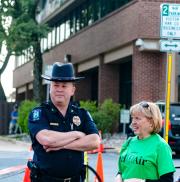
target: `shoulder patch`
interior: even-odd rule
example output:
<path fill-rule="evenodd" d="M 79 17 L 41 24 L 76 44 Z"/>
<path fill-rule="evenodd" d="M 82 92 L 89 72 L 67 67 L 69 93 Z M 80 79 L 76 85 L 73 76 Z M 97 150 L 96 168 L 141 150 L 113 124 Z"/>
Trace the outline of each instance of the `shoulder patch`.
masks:
<path fill-rule="evenodd" d="M 41 115 L 41 109 L 36 109 L 32 111 L 32 120 L 35 121 L 39 120 Z"/>

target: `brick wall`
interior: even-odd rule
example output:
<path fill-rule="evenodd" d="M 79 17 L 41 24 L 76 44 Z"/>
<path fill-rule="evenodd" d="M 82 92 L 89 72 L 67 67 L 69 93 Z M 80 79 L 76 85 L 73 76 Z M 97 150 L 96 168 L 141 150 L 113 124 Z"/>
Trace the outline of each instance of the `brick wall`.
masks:
<path fill-rule="evenodd" d="M 91 78 L 89 77 L 84 78 L 86 79 L 79 81 L 81 82 L 77 82 L 76 87 L 75 97 L 74 97 L 76 101 L 85 100 L 89 100 L 91 97 L 91 86 L 92 88 L 91 82 Z"/>
<path fill-rule="evenodd" d="M 110 98 L 114 100 L 112 101 L 119 102 L 119 67 L 115 64 L 103 64 L 101 60 L 101 63 L 99 69 L 99 101 L 101 104 L 104 100 Z"/>
<path fill-rule="evenodd" d="M 134 103 L 138 102 L 142 100 L 156 101 L 162 99 L 164 99 L 165 89 L 165 81 L 166 79 L 165 74 L 166 72 L 165 65 L 166 60 L 163 60 L 162 56 L 159 52 L 155 53 L 145 52 L 140 52 L 135 46 L 134 50 L 132 66 L 132 103 Z"/>

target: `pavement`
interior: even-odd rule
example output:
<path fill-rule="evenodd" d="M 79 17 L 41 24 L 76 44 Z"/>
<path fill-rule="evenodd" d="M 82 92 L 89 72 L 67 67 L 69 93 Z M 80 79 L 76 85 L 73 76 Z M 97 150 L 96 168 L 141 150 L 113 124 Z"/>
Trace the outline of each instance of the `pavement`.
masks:
<path fill-rule="evenodd" d="M 127 136 L 122 133 L 116 133 L 112 135 L 108 134 L 104 134 L 103 137 L 102 142 L 103 146 L 104 144 L 105 152 L 114 152 L 119 153 L 122 145 L 125 141 L 127 138 Z"/>
<path fill-rule="evenodd" d="M 29 151 L 31 144 L 30 140 L 27 139 L 25 140 L 24 141 L 25 135 L 1 135 L 0 138 L 0 151 L 12 151 L 16 152 L 25 151 Z"/>
<path fill-rule="evenodd" d="M 15 135 L 6 135 L 0 136 L 0 151 L 6 151 L 13 150 L 18 151 L 25 150 L 29 150 L 29 149 L 31 145 L 31 141 L 29 135 L 23 134 L 19 134 Z M 102 142 L 104 149 L 105 152 L 114 152 L 119 153 L 120 150 L 123 143 L 126 139 L 127 137 L 121 133 L 116 133 L 112 135 L 110 134 L 104 134 L 102 138 Z M 16 144 L 16 149 L 12 148 L 12 144 Z"/>

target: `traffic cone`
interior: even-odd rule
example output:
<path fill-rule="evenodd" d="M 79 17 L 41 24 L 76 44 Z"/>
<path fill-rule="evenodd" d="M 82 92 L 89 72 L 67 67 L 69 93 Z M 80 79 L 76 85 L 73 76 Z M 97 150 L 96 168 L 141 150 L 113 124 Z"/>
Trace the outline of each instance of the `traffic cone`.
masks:
<path fill-rule="evenodd" d="M 28 167 L 26 166 L 25 170 L 25 174 L 24 177 L 23 182 L 31 182 L 30 177 L 30 171 Z"/>
<path fill-rule="evenodd" d="M 31 182 L 30 175 L 30 170 L 26 165 L 25 172 L 23 182 Z M 34 153 L 32 149 L 32 147 L 30 147 L 29 154 L 28 161 L 31 161 L 33 157 L 33 153 Z"/>
<path fill-rule="evenodd" d="M 93 149 L 95 150 L 88 151 L 88 154 L 94 154 L 100 152 L 102 152 L 103 154 L 104 150 L 104 144 L 102 143 L 102 139 L 101 130 L 99 130 L 100 141 L 100 145 L 99 145 L 98 149 Z"/>
<path fill-rule="evenodd" d="M 98 179 L 99 178 L 95 177 L 95 182 L 104 182 L 104 177 L 103 164 L 102 153 L 100 152 L 98 152 L 98 157 L 97 162 L 96 171 L 99 176 L 101 180 L 102 181 L 98 181 Z"/>
<path fill-rule="evenodd" d="M 100 142 L 99 149 L 98 147 L 98 152 L 99 152 L 103 153 L 104 151 L 104 145 L 102 141 L 102 134 L 101 130 L 99 130 Z"/>

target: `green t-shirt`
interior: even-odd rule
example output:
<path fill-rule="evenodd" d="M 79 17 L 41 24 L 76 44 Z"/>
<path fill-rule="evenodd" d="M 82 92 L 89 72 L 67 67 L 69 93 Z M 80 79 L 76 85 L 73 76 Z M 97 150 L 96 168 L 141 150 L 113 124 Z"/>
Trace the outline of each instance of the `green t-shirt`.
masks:
<path fill-rule="evenodd" d="M 119 171 L 122 175 L 123 180 L 124 179 L 136 178 L 143 179 L 147 179 L 156 180 L 158 179 L 164 174 L 175 171 L 175 166 L 174 168 L 172 157 L 172 153 L 171 149 L 164 139 L 157 134 L 153 134 L 148 137 L 144 139 L 140 140 L 136 136 L 132 138 L 129 142 L 128 139 L 123 145 L 120 153 L 119 162 Z"/>

